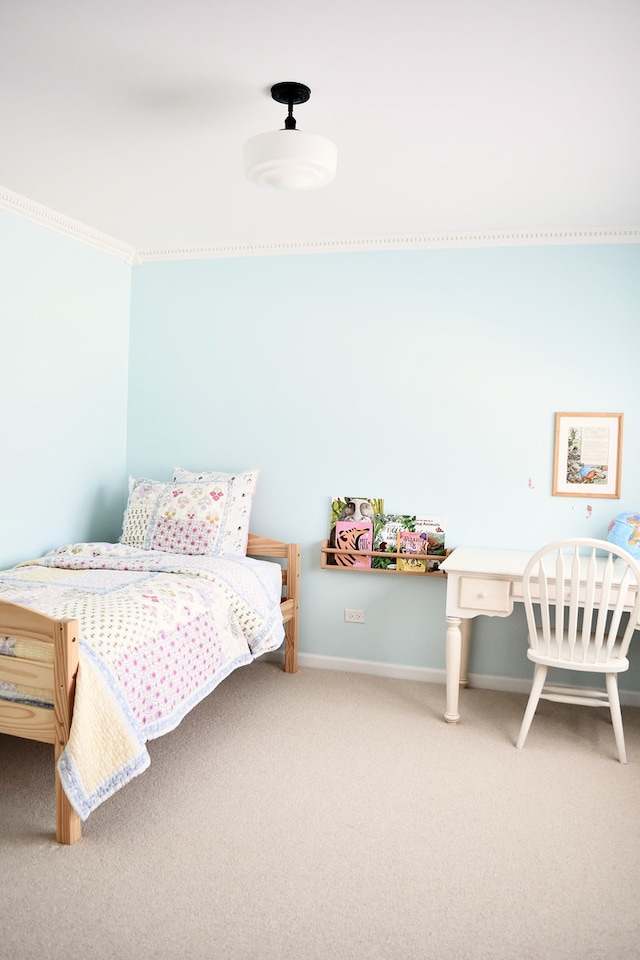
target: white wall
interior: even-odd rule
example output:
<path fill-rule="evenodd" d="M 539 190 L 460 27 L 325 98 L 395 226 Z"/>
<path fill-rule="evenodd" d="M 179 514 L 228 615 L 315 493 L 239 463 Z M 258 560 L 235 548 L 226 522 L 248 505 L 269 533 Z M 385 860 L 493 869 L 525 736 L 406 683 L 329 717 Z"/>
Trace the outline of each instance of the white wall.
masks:
<path fill-rule="evenodd" d="M 320 570 L 320 542 L 327 536 L 330 498 L 336 494 L 384 497 L 387 511 L 447 514 L 449 543 L 531 548 L 563 534 L 604 535 L 609 519 L 621 509 L 640 509 L 640 400 L 634 368 L 640 351 L 640 246 L 601 246 L 418 251 L 146 264 L 134 269 L 127 465 L 132 474 L 168 478 L 174 464 L 199 470 L 261 468 L 253 530 L 302 543 L 303 552 L 301 651 L 435 669 L 444 668 L 444 582 Z M 551 497 L 555 411 L 619 411 L 625 414 L 622 500 L 592 500 L 589 519 L 584 500 Z M 507 621 L 479 619 L 471 666 L 474 672 L 528 678 L 524 621 L 518 614 Z M 366 625 L 344 624 L 346 606 L 366 609 Z M 621 684 L 640 690 L 640 664 Z"/>
<path fill-rule="evenodd" d="M 107 539 L 113 534 L 115 517 L 121 517 L 124 492 L 128 356 L 131 268 L 116 259 L 8 213 L 0 212 L 0 361 L 3 408 L 0 425 L 0 564 L 5 567 L 68 541 Z"/>

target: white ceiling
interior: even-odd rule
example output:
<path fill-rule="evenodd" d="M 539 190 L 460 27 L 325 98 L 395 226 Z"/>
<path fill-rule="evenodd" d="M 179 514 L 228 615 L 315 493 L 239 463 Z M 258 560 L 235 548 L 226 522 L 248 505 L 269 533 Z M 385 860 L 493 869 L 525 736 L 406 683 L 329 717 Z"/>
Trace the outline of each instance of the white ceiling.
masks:
<path fill-rule="evenodd" d="M 11 191 L 143 251 L 187 251 L 214 246 L 352 241 L 456 232 L 519 231 L 626 231 L 640 228 L 640 1 L 634 0 L 322 0 L 317 2 L 245 0 L 2 0 L 0 7 L 0 184 Z M 292 79 L 311 86 L 311 100 L 295 109 L 298 128 L 326 135 L 339 146 L 338 175 L 330 187 L 303 193 L 261 188 L 244 179 L 241 146 L 253 134 L 282 127 L 286 109 L 269 98 L 270 85 Z"/>

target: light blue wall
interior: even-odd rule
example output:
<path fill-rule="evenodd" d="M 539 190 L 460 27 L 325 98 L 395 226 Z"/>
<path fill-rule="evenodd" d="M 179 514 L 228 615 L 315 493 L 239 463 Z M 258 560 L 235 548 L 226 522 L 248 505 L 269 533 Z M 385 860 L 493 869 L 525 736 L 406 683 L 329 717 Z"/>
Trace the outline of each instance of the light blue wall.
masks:
<path fill-rule="evenodd" d="M 640 349 L 640 247 L 633 245 L 363 253 L 148 264 L 132 269 L 111 256 L 0 211 L 0 336 L 5 410 L 1 428 L 0 564 L 5 566 L 71 540 L 118 539 L 129 473 L 168 478 L 174 464 L 197 469 L 261 468 L 252 529 L 301 543 L 303 550 L 301 651 L 443 670 L 444 583 L 440 581 L 320 570 L 320 543 L 326 536 L 331 495 L 384 496 L 387 510 L 447 514 L 449 543 L 531 548 L 553 537 L 571 534 L 604 535 L 609 518 L 622 509 L 640 509 L 640 397 L 636 367 Z M 557 411 L 623 411 L 625 416 L 621 501 L 553 498 L 551 492 L 554 416 Z M 471 668 L 476 674 L 529 677 L 521 612 L 507 620 L 478 619 Z M 344 624 L 344 607 L 365 608 L 366 625 Z M 640 657 L 620 685 L 640 691 Z"/>
<path fill-rule="evenodd" d="M 131 268 L 113 257 L 8 213 L 0 212 L 0 348 L 3 406 L 0 428 L 1 467 L 0 474 L 0 564 L 4 567 L 73 540 L 110 539 L 122 514 L 125 455 Z"/>
<path fill-rule="evenodd" d="M 148 264 L 135 268 L 133 277 L 127 463 L 130 473 L 168 479 L 174 464 L 198 470 L 261 468 L 252 526 L 255 531 L 303 544 L 301 651 L 437 669 L 444 668 L 444 585 L 442 581 L 320 570 L 320 542 L 327 536 L 330 498 L 337 494 L 384 497 L 387 511 L 446 514 L 449 545 L 473 544 L 527 549 L 564 534 L 604 536 L 609 519 L 622 508 L 640 509 L 640 395 L 636 368 L 640 349 L 640 246 L 613 245 L 337 254 Z M 585 500 L 551 497 L 555 411 L 625 412 L 622 500 L 588 500 L 593 512 L 588 519 Z M 507 620 L 478 620 L 471 668 L 472 672 L 528 678 L 524 621 L 519 614 Z M 365 608 L 366 625 L 344 624 L 344 607 Z M 621 684 L 640 691 L 640 663 Z"/>

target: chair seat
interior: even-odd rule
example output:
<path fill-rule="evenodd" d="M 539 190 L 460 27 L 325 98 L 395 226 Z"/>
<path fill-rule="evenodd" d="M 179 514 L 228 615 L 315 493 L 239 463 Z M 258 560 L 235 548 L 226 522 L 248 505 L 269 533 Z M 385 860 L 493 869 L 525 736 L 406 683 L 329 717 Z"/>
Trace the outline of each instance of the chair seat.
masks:
<path fill-rule="evenodd" d="M 613 656 L 597 658 L 593 647 L 589 647 L 586 652 L 585 660 L 579 659 L 575 650 L 572 657 L 568 641 L 565 639 L 558 655 L 547 655 L 540 649 L 529 648 L 527 652 L 528 659 L 536 663 L 540 663 L 547 666 L 584 672 L 603 673 L 621 673 L 629 669 L 629 660 L 625 657 L 620 656 L 620 644 L 616 643 L 612 649 Z"/>

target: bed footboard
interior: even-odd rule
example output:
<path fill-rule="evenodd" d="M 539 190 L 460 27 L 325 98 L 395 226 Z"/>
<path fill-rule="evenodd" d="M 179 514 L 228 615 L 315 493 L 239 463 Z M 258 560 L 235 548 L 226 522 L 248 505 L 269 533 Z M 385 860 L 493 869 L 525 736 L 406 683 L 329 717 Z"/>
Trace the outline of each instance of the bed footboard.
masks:
<path fill-rule="evenodd" d="M 28 705 L 0 699 L 0 732 L 54 745 L 55 764 L 56 838 L 62 844 L 72 844 L 81 838 L 81 821 L 65 794 L 57 772 L 57 761 L 66 746 L 70 731 L 76 675 L 78 667 L 78 623 L 74 620 L 57 620 L 16 604 L 0 601 L 0 635 L 39 642 L 43 653 L 26 656 L 0 656 L 0 681 L 36 688 L 44 692 L 53 704 L 52 708 Z"/>
<path fill-rule="evenodd" d="M 263 559 L 281 559 L 285 561 L 282 566 L 283 594 L 281 605 L 285 627 L 285 656 L 284 671 L 290 673 L 298 672 L 298 629 L 299 607 L 300 551 L 300 545 L 249 534 L 247 549 L 247 556 Z"/>

